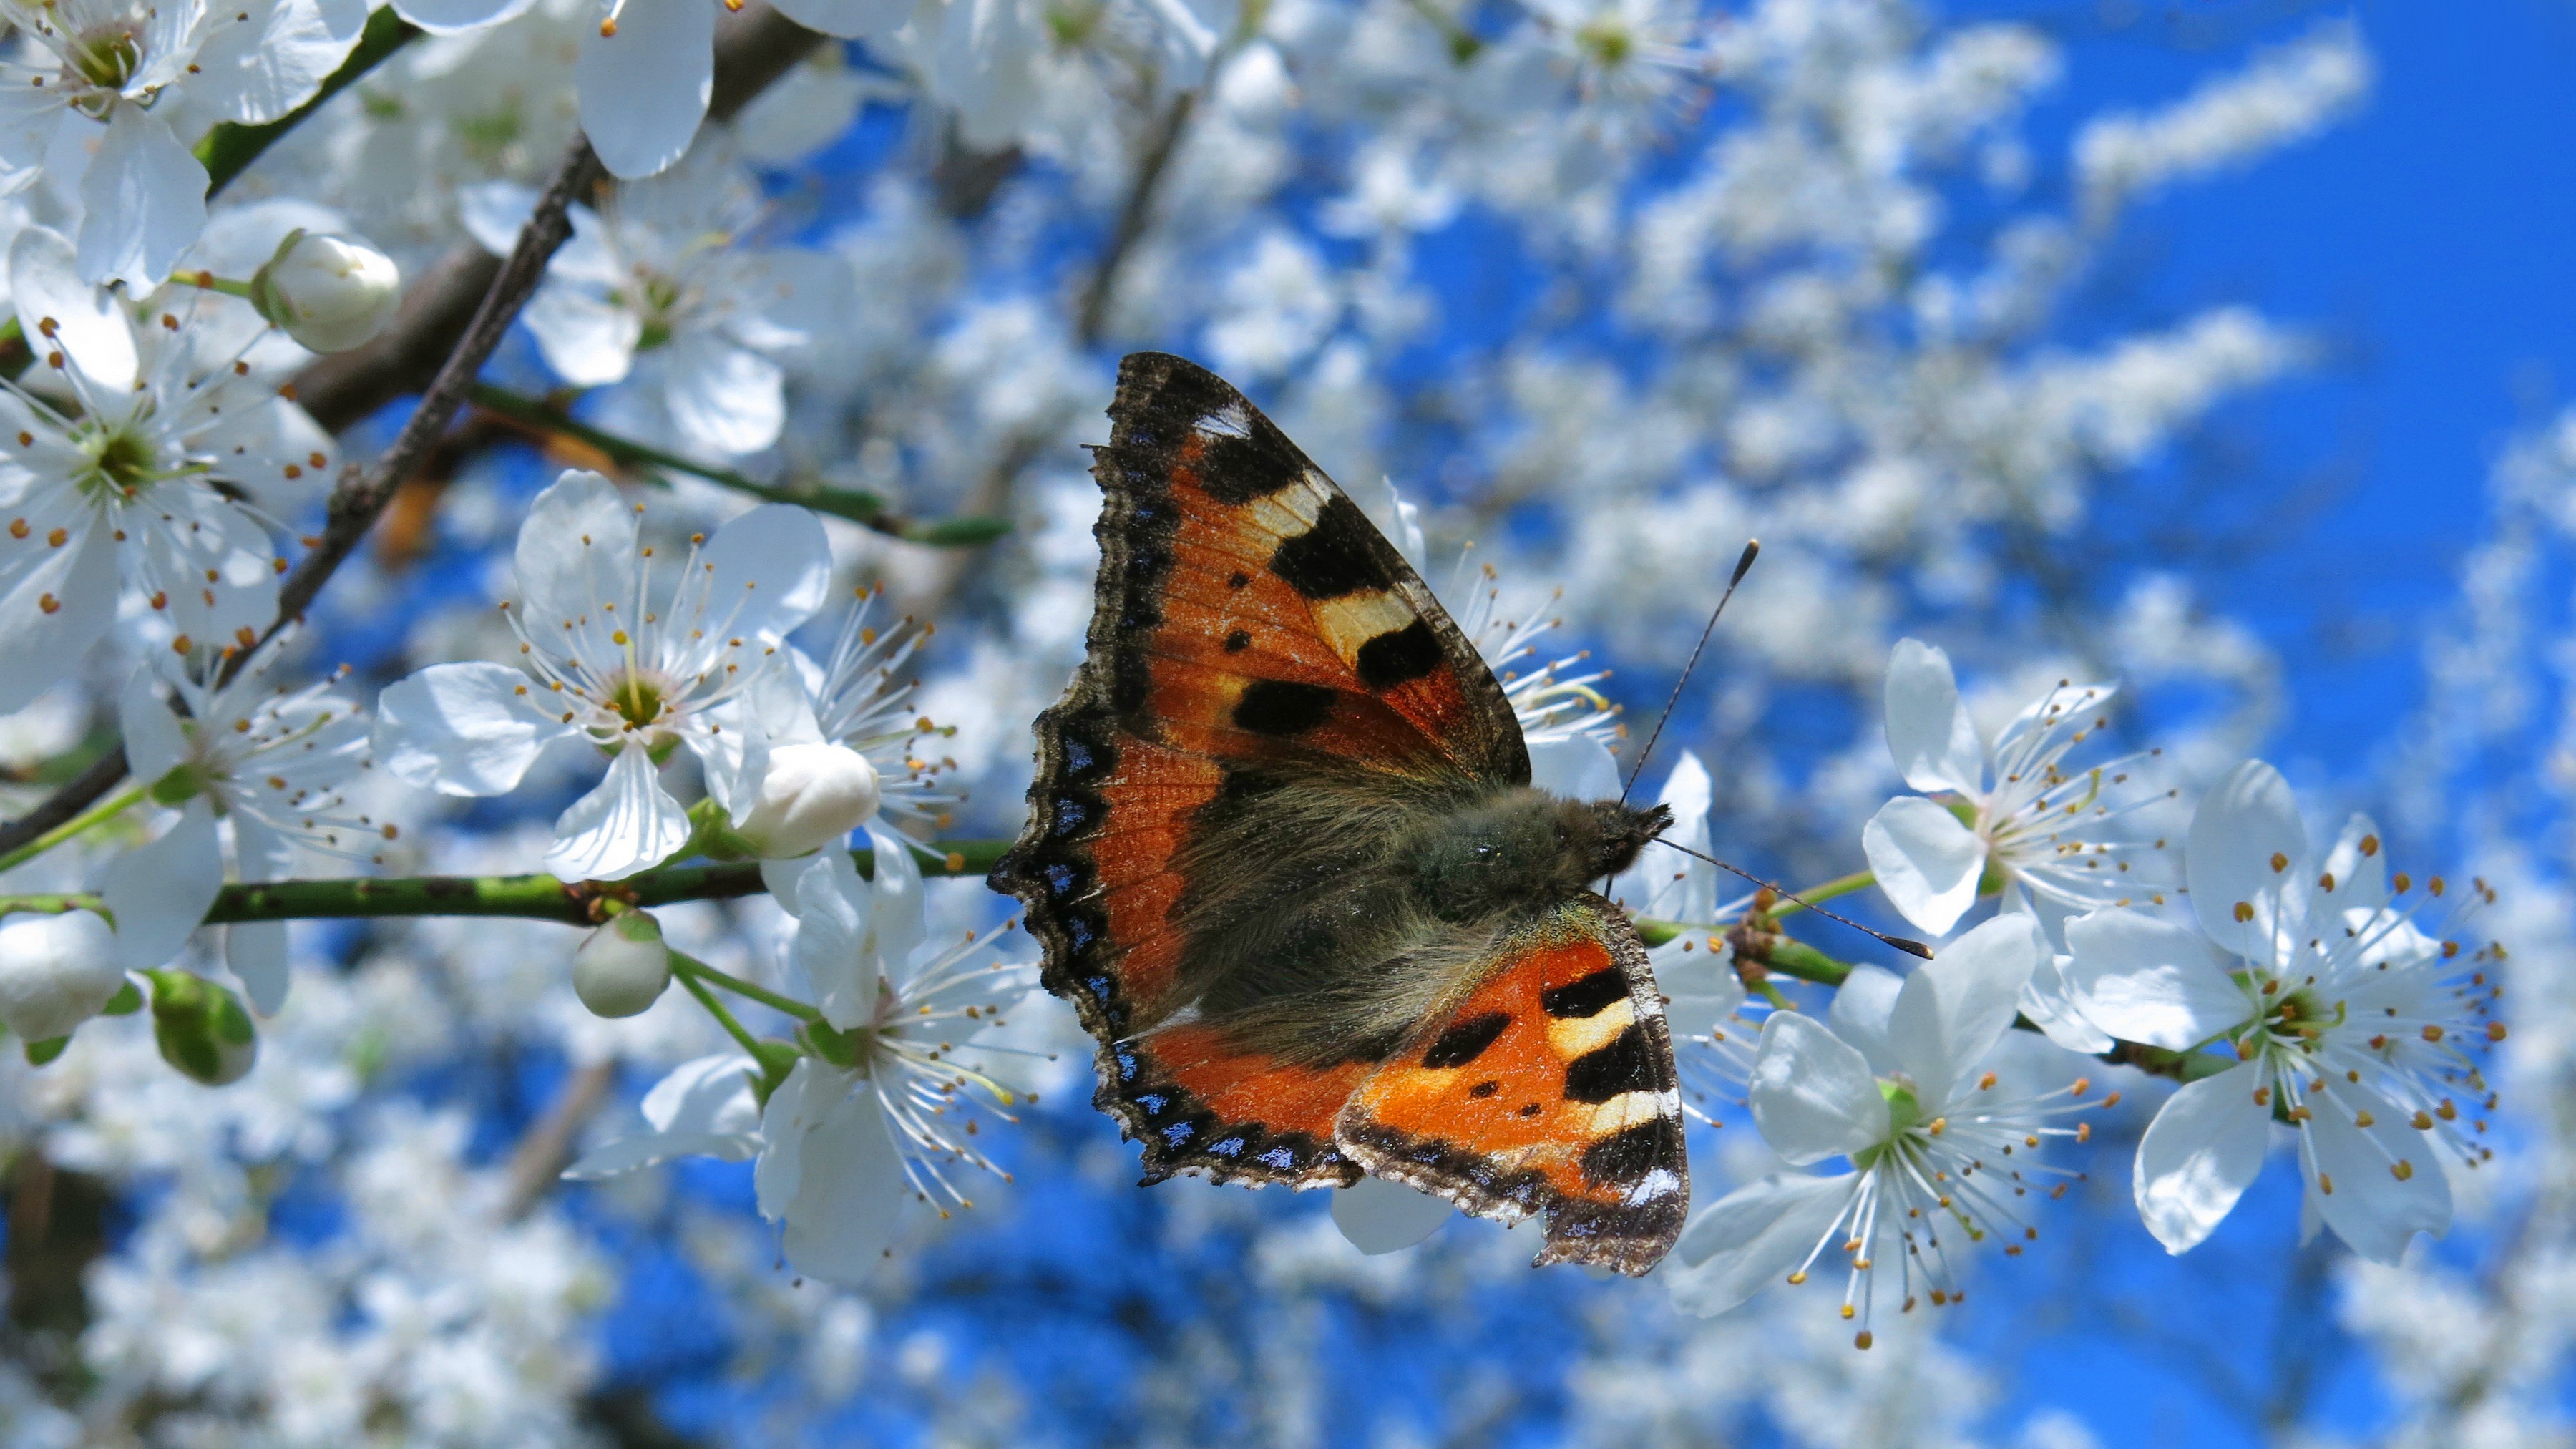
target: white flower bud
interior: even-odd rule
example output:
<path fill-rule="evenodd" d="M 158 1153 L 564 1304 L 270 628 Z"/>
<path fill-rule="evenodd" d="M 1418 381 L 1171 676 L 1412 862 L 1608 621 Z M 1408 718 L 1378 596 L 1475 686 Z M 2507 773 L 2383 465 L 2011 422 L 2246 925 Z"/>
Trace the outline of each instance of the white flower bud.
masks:
<path fill-rule="evenodd" d="M 251 280 L 251 300 L 263 316 L 306 348 L 323 353 L 351 350 L 374 337 L 393 315 L 401 299 L 401 278 L 394 261 L 361 239 L 299 233 L 291 234 Z"/>
<path fill-rule="evenodd" d="M 670 956 L 656 920 L 646 912 L 626 911 L 590 935 L 576 952 L 572 973 L 575 990 L 584 1005 L 596 1015 L 608 1018 L 631 1017 L 649 1008 L 667 988 L 672 976 Z"/>
<path fill-rule="evenodd" d="M 880 800 L 876 771 L 864 756 L 840 744 L 804 743 L 776 747 L 770 753 L 757 804 L 736 834 L 765 859 L 784 859 L 808 854 L 844 837 L 877 812 Z"/>
<path fill-rule="evenodd" d="M 31 1044 L 66 1035 L 83 1021 L 97 1014 L 124 984 L 125 976 L 117 964 L 114 933 L 100 915 L 85 910 L 49 916 L 23 917 L 0 927 L 0 1023 Z"/>

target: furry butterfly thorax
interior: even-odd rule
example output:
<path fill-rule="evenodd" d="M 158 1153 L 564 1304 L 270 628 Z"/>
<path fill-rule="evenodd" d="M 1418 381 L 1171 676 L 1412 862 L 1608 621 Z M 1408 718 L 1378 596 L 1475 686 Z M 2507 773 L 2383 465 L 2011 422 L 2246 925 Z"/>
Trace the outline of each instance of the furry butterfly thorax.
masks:
<path fill-rule="evenodd" d="M 1643 944 L 1625 913 L 1589 887 L 1625 869 L 1670 820 L 1664 808 L 1568 799 L 1531 787 L 1528 747 L 1503 688 L 1410 566 L 1345 494 L 1232 386 L 1186 359 L 1142 352 L 1122 363 L 1109 443 L 1094 450 L 1102 560 L 1087 657 L 1062 700 L 1039 716 L 1029 822 L 990 880 L 1023 901 L 1045 951 L 1044 984 L 1073 1005 L 1096 1042 L 1097 1104 L 1143 1145 L 1146 1182 L 1185 1172 L 1250 1184 L 1345 1186 L 1367 1173 L 1407 1183 L 1482 1216 L 1547 1219 L 1539 1262 L 1576 1261 L 1643 1274 L 1678 1236 L 1689 1198 L 1673 1053 Z"/>

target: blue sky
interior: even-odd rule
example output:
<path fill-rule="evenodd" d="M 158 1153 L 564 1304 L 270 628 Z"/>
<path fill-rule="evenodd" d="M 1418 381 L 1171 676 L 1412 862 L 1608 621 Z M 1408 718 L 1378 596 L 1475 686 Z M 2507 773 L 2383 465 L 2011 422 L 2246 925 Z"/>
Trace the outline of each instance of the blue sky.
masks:
<path fill-rule="evenodd" d="M 2285 500 L 2306 489 L 2306 506 L 2239 570 L 2201 579 L 2212 601 L 2259 631 L 2290 661 L 2293 713 L 2280 752 L 2340 774 L 2359 769 L 2421 688 L 2416 651 L 2428 614 L 2452 594 L 2458 556 L 2477 531 L 2487 467 L 2511 429 L 2553 410 L 2576 389 L 2576 299 L 2568 258 L 2576 223 L 2576 7 L 2526 0 L 2321 7 L 2191 1 L 2137 6 L 2133 24 L 2105 24 L 2106 6 L 1995 7 L 2049 27 L 2066 46 L 2067 75 L 2036 128 L 2043 138 L 2110 104 L 2151 105 L 2177 96 L 2244 48 L 2344 14 L 2356 19 L 2381 69 L 2371 104 L 2333 130 L 2243 172 L 2146 202 L 2132 215 L 2124 242 L 2148 308 L 2178 311 L 2234 300 L 2312 330 L 2328 349 L 2319 372 L 2224 416 L 2222 426 L 2256 450 L 2243 457 L 2242 486 Z"/>

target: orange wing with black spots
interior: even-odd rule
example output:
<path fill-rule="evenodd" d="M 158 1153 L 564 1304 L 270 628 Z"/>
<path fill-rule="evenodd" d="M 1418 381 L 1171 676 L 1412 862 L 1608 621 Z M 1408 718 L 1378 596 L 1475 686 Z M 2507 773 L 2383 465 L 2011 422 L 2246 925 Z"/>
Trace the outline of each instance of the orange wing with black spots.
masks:
<path fill-rule="evenodd" d="M 1624 913 L 1599 896 L 1585 895 L 1499 942 L 1454 1003 L 1435 1013 L 1358 1089 L 1337 1120 L 1341 1151 L 1368 1171 L 1447 1198 L 1469 1212 L 1514 1221 L 1545 1212 L 1546 1240 L 1536 1262 L 1581 1261 L 1642 1275 L 1666 1254 L 1683 1226 L 1690 1200 L 1679 1099 L 1670 1041 L 1642 943 Z"/>
<path fill-rule="evenodd" d="M 1165 1025 L 1183 1006 L 1186 941 L 1173 920 L 1192 887 L 1181 865 L 1198 823 L 1249 770 L 1291 774 L 1313 766 L 1373 773 L 1432 789 L 1527 784 L 1528 752 L 1502 689 L 1414 572 L 1334 483 L 1229 384 L 1181 358 L 1138 353 L 1122 363 L 1110 444 L 1096 450 L 1102 561 L 1087 658 L 1064 699 L 1036 720 L 1039 761 L 1027 829 L 991 875 L 994 888 L 1019 896 L 1046 951 L 1044 985 L 1074 1004 L 1097 1043 L 1098 1103 L 1144 1144 L 1148 1180 L 1176 1171 L 1308 1185 L 1356 1180 L 1331 1140 L 1335 1111 L 1369 1064 L 1292 1068 Z"/>

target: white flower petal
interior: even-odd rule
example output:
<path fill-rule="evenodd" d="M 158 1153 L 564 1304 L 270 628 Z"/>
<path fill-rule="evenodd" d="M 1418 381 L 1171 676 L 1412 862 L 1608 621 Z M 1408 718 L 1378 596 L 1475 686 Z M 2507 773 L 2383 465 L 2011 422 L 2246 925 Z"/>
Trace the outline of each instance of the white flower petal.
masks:
<path fill-rule="evenodd" d="M 1354 1185 L 1331 1192 L 1331 1218 L 1345 1239 L 1364 1254 L 1374 1256 L 1395 1252 L 1416 1245 L 1429 1237 L 1455 1215 L 1455 1208 L 1446 1200 L 1398 1182 L 1366 1176 Z"/>
<path fill-rule="evenodd" d="M 788 1263 L 807 1277 L 847 1287 L 861 1286 L 870 1279 L 892 1237 L 905 1199 L 911 1195 L 894 1131 L 872 1090 L 863 1089 L 843 1095 L 811 1134 L 804 1148 L 798 1191 L 785 1213 L 783 1244 Z"/>
<path fill-rule="evenodd" d="M 458 221 L 475 242 L 494 255 L 506 257 L 515 247 L 518 235 L 532 215 L 538 196 L 537 190 L 522 183 L 498 180 L 462 187 L 457 194 Z M 577 205 L 570 208 L 577 239 L 587 207 Z M 548 266 L 550 278 L 560 263 L 559 259 Z M 566 249 L 575 243 L 567 240 Z"/>
<path fill-rule="evenodd" d="M 1855 965 L 1835 992 L 1825 1020 L 1834 1033 L 1861 1053 L 1875 1074 L 1889 1074 L 1900 1069 L 1890 1039 L 1890 1022 L 1905 979 L 1883 968 L 1863 963 Z"/>
<path fill-rule="evenodd" d="M 591 294 L 579 287 L 549 281 L 531 301 L 522 314 L 548 366 L 566 383 L 580 389 L 604 386 L 623 381 L 631 371 L 644 326 L 639 313 Z"/>
<path fill-rule="evenodd" d="M 785 419 L 782 371 L 778 364 L 755 352 L 701 331 L 675 338 L 666 361 L 664 401 L 684 451 L 730 458 L 760 450 L 777 441 Z"/>
<path fill-rule="evenodd" d="M 1954 791 L 1971 798 L 1983 793 L 1984 751 L 1973 722 L 1959 696 L 1951 664 L 1944 650 L 1910 638 L 1899 640 L 1892 653 L 1885 684 L 1886 735 L 1901 776 L 1911 788 L 1928 793 Z"/>
<path fill-rule="evenodd" d="M 32 185 L 41 175 L 45 155 L 68 114 L 65 101 L 57 91 L 25 85 L 0 85 L 0 195 L 15 194 Z"/>
<path fill-rule="evenodd" d="M 2062 968 L 2069 958 L 2052 954 L 2044 957 L 2021 992 L 2019 1008 L 2051 1042 L 2069 1051 L 2090 1055 L 2110 1051 L 2116 1043 L 2112 1037 L 2084 1015 L 2071 997 Z"/>
<path fill-rule="evenodd" d="M 1865 824 L 1861 842 L 1880 889 L 1912 924 L 1936 935 L 1945 934 L 1974 903 L 1987 856 L 1987 844 L 1942 805 L 1917 795 L 1892 798 Z"/>
<path fill-rule="evenodd" d="M 369 12 L 363 0 L 235 0 L 232 14 L 217 13 L 190 65 L 185 93 L 193 106 L 228 121 L 260 125 L 281 118 L 316 95 L 324 81 L 339 68 L 360 39 Z"/>
<path fill-rule="evenodd" d="M 201 922 L 223 884 L 223 869 L 215 819 L 209 802 L 201 796 L 187 803 L 178 822 L 159 838 L 118 858 L 109 867 L 99 893 L 116 926 L 120 964 L 130 970 L 161 968 L 179 954 Z"/>
<path fill-rule="evenodd" d="M 78 241 L 79 276 L 95 285 L 122 280 L 134 296 L 156 291 L 205 225 L 208 173 L 191 151 L 174 137 L 166 123 L 129 103 L 113 107 L 104 137 L 80 185 L 84 214 Z"/>
<path fill-rule="evenodd" d="M 1766 1285 L 1784 1280 L 1813 1254 L 1850 1201 L 1858 1178 L 1849 1173 L 1822 1177 L 1793 1174 L 1771 1174 L 1734 1191 L 1697 1215 L 1684 1230 L 1674 1250 L 1679 1264 L 1666 1266 L 1664 1272 L 1675 1308 L 1699 1316 L 1712 1316 L 1741 1304 Z"/>
<path fill-rule="evenodd" d="M 684 846 L 692 833 L 685 811 L 662 785 L 648 751 L 635 743 L 620 750 L 599 786 L 564 811 L 555 822 L 556 841 L 545 858 L 546 869 L 565 881 L 622 879 L 657 865 Z"/>
<path fill-rule="evenodd" d="M 0 633 L 0 714 L 18 710 L 75 670 L 115 620 L 119 560 L 108 531 L 84 525 L 66 547 L 11 549 L 0 543 L 0 616 L 11 621 Z"/>
<path fill-rule="evenodd" d="M 1952 1099 L 2013 1024 L 2021 994 L 2046 951 L 2035 922 L 2025 916 L 1999 915 L 1943 947 L 1934 960 L 1917 968 L 1905 981 L 1890 1015 L 1891 1048 L 1921 1092 L 1927 1110 Z"/>
<path fill-rule="evenodd" d="M 2396 1265 L 2417 1230 L 2439 1237 L 2447 1232 L 2454 1211 L 2448 1181 L 2433 1140 L 2408 1124 L 2405 1112 L 2366 1086 L 2342 1082 L 2305 1098 L 2311 1117 L 2302 1125 L 2301 1161 L 2310 1199 L 2326 1225 L 2361 1257 L 2376 1263 Z M 2367 1113 L 2373 1124 L 2362 1128 L 2352 1113 Z M 2405 1164 L 2405 1177 L 2397 1176 L 2398 1163 Z"/>
<path fill-rule="evenodd" d="M 614 37 L 587 30 L 582 37 L 575 72 L 582 126 L 605 168 L 623 180 L 650 176 L 672 165 L 687 151 L 707 110 L 712 88 L 715 8 L 704 0 L 628 0 L 619 13 Z"/>
<path fill-rule="evenodd" d="M 2075 919 L 2066 925 L 2070 956 L 2061 969 L 2071 1000 L 2084 1017 L 2115 1037 L 2179 1051 L 2213 1039 L 2250 1019 L 2255 1014 L 2244 993 L 2214 961 L 2207 941 L 2185 927 L 2133 910 L 2106 908 Z"/>
<path fill-rule="evenodd" d="M 2257 963 L 2272 964 L 2281 938 L 2275 912 L 2284 912 L 2293 932 L 2305 913 L 2283 898 L 2304 895 L 2293 890 L 2308 860 L 2308 841 L 2291 789 L 2276 769 L 2257 759 L 2239 764 L 2200 800 L 2186 842 L 2185 866 L 2191 903 L 2206 933 L 2222 947 Z M 2238 922 L 2235 909 L 2241 903 L 2253 906 L 2253 920 Z"/>
<path fill-rule="evenodd" d="M 114 294 L 83 279 L 72 242 L 49 228 L 27 226 L 9 246 L 9 291 L 24 337 L 41 342 L 51 321 L 51 340 L 85 374 L 112 388 L 129 388 L 139 375 L 140 361 L 134 334 Z"/>
<path fill-rule="evenodd" d="M 1860 1052 L 1813 1019 L 1795 1012 L 1775 1012 L 1766 1020 L 1746 1099 L 1763 1138 L 1785 1161 L 1799 1166 L 1850 1154 L 1885 1140 L 1892 1129 L 1889 1109 L 1868 1062 Z"/>
<path fill-rule="evenodd" d="M 631 610 L 637 595 L 638 539 L 634 510 L 603 475 L 585 470 L 567 470 L 536 497 L 517 537 L 514 562 L 529 631 L 541 637 L 553 636 L 567 622 L 597 616 L 603 604 Z"/>
<path fill-rule="evenodd" d="M 395 0 L 394 7 L 399 16 L 433 35 L 454 34 L 499 24 L 515 18 L 531 7 L 535 0 Z"/>
<path fill-rule="evenodd" d="M 701 1132 L 640 1133 L 605 1144 L 581 1156 L 559 1174 L 566 1180 L 581 1181 L 604 1179 L 688 1156 L 706 1156 L 725 1161 L 741 1161 L 753 1155 L 759 1148 L 759 1137 L 749 1134 Z"/>
<path fill-rule="evenodd" d="M 1576 735 L 1528 743 L 1532 787 L 1563 798 L 1578 800 L 1614 799 L 1619 794 L 1619 776 L 1615 759 L 1600 741 L 1587 735 Z"/>
<path fill-rule="evenodd" d="M 373 751 L 397 777 L 417 787 L 459 796 L 490 796 L 512 791 L 546 745 L 579 733 L 546 708 L 522 671 L 496 664 L 475 662 L 432 665 L 386 688 L 379 697 Z"/>
<path fill-rule="evenodd" d="M 642 1115 L 657 1133 L 757 1134 L 761 1110 L 751 1086 L 759 1067 L 752 1059 L 735 1051 L 696 1058 L 675 1068 L 647 1092 L 641 1104 Z"/>
<path fill-rule="evenodd" d="M 835 1097 L 848 1092 L 852 1077 L 811 1057 L 799 1057 L 786 1079 L 770 1092 L 761 1114 L 762 1147 L 754 1171 L 756 1206 L 763 1217 L 774 1222 L 784 1216 L 801 1183 L 803 1151 L 810 1132 L 829 1110 Z"/>
<path fill-rule="evenodd" d="M 730 630 L 738 635 L 776 641 L 812 617 L 830 593 L 832 555 L 820 522 L 810 510 L 790 505 L 764 504 L 726 522 L 710 540 L 700 558 L 709 568 L 710 616 L 722 619 L 742 601 Z"/>
<path fill-rule="evenodd" d="M 927 933 L 926 896 L 918 860 L 905 838 L 875 820 L 865 828 L 872 849 L 870 918 L 880 962 L 891 968 L 906 962 Z"/>
<path fill-rule="evenodd" d="M 190 749 L 183 727 L 159 693 L 157 677 L 151 669 L 138 669 L 129 677 L 119 696 L 119 721 L 126 749 L 128 766 L 134 778 L 150 785 L 188 759 Z"/>
<path fill-rule="evenodd" d="M 2182 1087 L 2164 1105 L 2141 1139 L 2133 1171 L 2135 1201 L 2147 1229 L 2172 1253 L 2182 1253 L 2202 1242 L 2231 1209 L 2259 1172 L 2267 1144 L 2271 1109 L 2254 1102 L 2251 1094 L 2264 1082 L 2264 1064 L 2258 1059 Z"/>
<path fill-rule="evenodd" d="M 286 921 L 240 922 L 225 927 L 226 961 L 243 986 L 251 1008 L 264 1017 L 280 1011 L 290 988 Z M 239 877 L 246 883 L 290 879 L 296 859 L 292 841 L 243 811 L 231 815 Z"/>
<path fill-rule="evenodd" d="M 2340 911 L 2375 911 L 2387 904 L 2391 896 L 2386 854 L 2379 850 L 2376 824 L 2366 813 L 2352 815 L 2323 863 L 2323 872 L 2335 881 L 2330 903 Z M 2365 839 L 2373 843 L 2373 853 L 2365 855 L 2361 848 Z"/>
<path fill-rule="evenodd" d="M 794 879 L 793 907 L 799 924 L 792 954 L 805 974 L 816 1006 L 832 1026 L 845 1032 L 872 1020 L 878 1001 L 879 961 L 869 938 L 873 901 L 848 852 L 832 848 L 809 857 Z"/>

